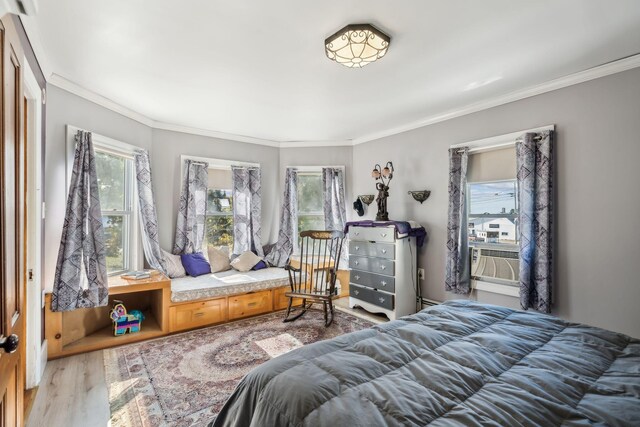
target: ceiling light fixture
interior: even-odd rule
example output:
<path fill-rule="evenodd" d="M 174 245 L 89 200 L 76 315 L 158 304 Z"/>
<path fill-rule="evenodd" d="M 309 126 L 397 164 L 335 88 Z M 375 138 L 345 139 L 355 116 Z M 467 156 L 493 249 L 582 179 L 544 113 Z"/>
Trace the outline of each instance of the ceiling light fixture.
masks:
<path fill-rule="evenodd" d="M 390 42 L 390 37 L 368 24 L 352 24 L 343 28 L 325 40 L 325 51 L 328 58 L 340 64 L 350 68 L 361 68 L 383 57 L 387 52 Z"/>

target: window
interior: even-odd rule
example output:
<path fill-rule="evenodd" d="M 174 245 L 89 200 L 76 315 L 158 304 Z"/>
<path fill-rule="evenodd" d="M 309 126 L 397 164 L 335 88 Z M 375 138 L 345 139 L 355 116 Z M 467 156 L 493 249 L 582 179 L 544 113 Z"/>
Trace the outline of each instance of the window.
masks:
<path fill-rule="evenodd" d="M 205 246 L 233 246 L 233 198 L 232 186 L 233 188 L 231 166 L 223 164 L 223 160 L 206 159 L 209 164 L 208 177 L 207 205 L 205 219 Z"/>
<path fill-rule="evenodd" d="M 321 172 L 298 172 L 298 186 L 297 190 L 298 200 L 298 231 L 313 230 L 324 230 L 325 226 L 323 206 L 323 193 L 322 176 Z"/>
<path fill-rule="evenodd" d="M 95 152 L 97 177 L 106 250 L 106 262 L 108 275 L 114 275 L 124 272 L 132 268 L 132 261 L 134 257 L 134 233 L 132 229 L 135 225 L 135 219 L 133 211 L 133 160 L 129 156 L 117 154 L 103 149 L 96 145 Z"/>
<path fill-rule="evenodd" d="M 208 245 L 221 246 L 233 246 L 233 203 L 232 190 L 229 188 L 209 188 L 207 194 L 207 206 L 205 222 L 205 237 Z"/>
<path fill-rule="evenodd" d="M 509 244 L 514 245 L 518 243 L 517 228 L 517 185 L 516 180 L 499 181 L 472 183 L 468 183 L 469 204 L 468 215 L 469 243 Z"/>

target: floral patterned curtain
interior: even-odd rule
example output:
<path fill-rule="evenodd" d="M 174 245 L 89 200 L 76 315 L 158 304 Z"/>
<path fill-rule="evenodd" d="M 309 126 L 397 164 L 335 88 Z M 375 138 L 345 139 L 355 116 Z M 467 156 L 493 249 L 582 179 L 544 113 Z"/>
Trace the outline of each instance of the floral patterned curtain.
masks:
<path fill-rule="evenodd" d="M 241 254 L 247 251 L 254 250 L 259 257 L 264 256 L 261 240 L 261 172 L 259 167 L 246 167 L 232 166 L 233 188 L 233 208 L 234 230 L 234 254 Z"/>
<path fill-rule="evenodd" d="M 553 177 L 553 168 L 552 153 L 553 131 L 545 131 L 539 134 L 528 133 L 516 142 L 517 177 L 519 202 L 518 217 L 518 226 L 520 237 L 520 249 L 519 253 L 520 265 L 519 273 L 520 285 L 520 301 L 523 309 L 532 308 L 546 313 L 550 312 L 552 289 L 552 255 Z"/>
<path fill-rule="evenodd" d="M 165 274 L 167 274 L 164 258 L 159 244 L 157 212 L 153 194 L 152 183 L 152 179 L 149 154 L 147 150 L 137 150 L 134 154 L 134 158 L 139 208 L 143 247 L 146 259 L 149 265 L 153 268 Z"/>
<path fill-rule="evenodd" d="M 469 258 L 467 217 L 466 188 L 467 183 L 466 179 L 468 160 L 468 147 L 454 148 L 449 150 L 449 182 L 448 191 L 449 195 L 447 237 L 447 252 L 445 286 L 446 291 L 458 294 L 468 294 L 470 290 L 470 281 Z"/>
<path fill-rule="evenodd" d="M 323 208 L 325 220 L 325 226 L 327 230 L 334 230 L 343 231 L 346 223 L 346 210 L 344 190 L 344 175 L 342 169 L 338 168 L 322 168 L 323 197 Z"/>
<path fill-rule="evenodd" d="M 285 267 L 297 243 L 298 236 L 297 187 L 298 177 L 296 168 L 287 168 L 286 173 L 284 195 L 281 210 L 279 233 L 277 242 L 275 246 L 265 259 L 272 265 L 279 267 Z"/>
<path fill-rule="evenodd" d="M 175 254 L 193 253 L 201 251 L 205 233 L 205 221 L 207 194 L 208 178 L 208 163 L 190 160 L 185 160 L 182 187 L 180 199 L 173 252 Z"/>
<path fill-rule="evenodd" d="M 105 245 L 94 152 L 91 132 L 79 131 L 74 139 L 76 143 L 71 180 L 67 201 L 66 210 L 53 287 L 51 307 L 52 311 L 66 311 L 82 308 L 104 306 L 108 305 L 108 289 Z M 84 265 L 87 287 L 82 286 L 82 266 Z"/>

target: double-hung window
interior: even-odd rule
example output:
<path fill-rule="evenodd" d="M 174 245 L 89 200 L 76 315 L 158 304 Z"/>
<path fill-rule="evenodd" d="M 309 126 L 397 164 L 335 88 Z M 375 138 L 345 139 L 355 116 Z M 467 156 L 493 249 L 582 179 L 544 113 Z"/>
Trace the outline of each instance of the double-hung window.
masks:
<path fill-rule="evenodd" d="M 106 150 L 98 145 L 95 149 L 96 168 L 105 242 L 107 271 L 111 276 L 131 269 L 133 238 L 132 226 L 135 220 L 135 215 L 133 211 L 133 162 L 132 157 Z"/>
<path fill-rule="evenodd" d="M 233 247 L 233 226 L 234 228 L 233 214 L 232 179 L 230 167 L 210 167 L 208 172 L 209 174 L 209 181 L 207 193 L 207 205 L 205 223 L 205 237 L 207 245 Z"/>
<path fill-rule="evenodd" d="M 298 203 L 298 231 L 301 232 L 307 230 L 325 230 L 325 222 L 323 206 L 323 194 L 322 173 L 318 171 L 298 171 L 298 185 L 297 189 Z"/>
<path fill-rule="evenodd" d="M 114 276 L 130 270 L 142 268 L 141 247 L 141 242 L 139 237 L 136 187 L 133 154 L 137 147 L 96 134 L 92 133 L 97 178 L 105 243 L 107 272 L 109 276 Z M 67 175 L 70 180 L 75 146 L 75 138 L 78 128 L 67 126 Z"/>
<path fill-rule="evenodd" d="M 517 184 L 515 179 L 498 181 L 474 183 L 468 184 L 469 211 L 468 216 L 469 243 L 500 244 L 514 245 L 518 243 L 517 222 Z"/>

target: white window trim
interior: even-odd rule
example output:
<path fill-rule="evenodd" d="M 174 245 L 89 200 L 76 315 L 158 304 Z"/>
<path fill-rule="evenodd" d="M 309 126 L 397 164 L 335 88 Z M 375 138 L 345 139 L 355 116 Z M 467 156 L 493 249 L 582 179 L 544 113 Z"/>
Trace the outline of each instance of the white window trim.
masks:
<path fill-rule="evenodd" d="M 132 163 L 131 179 L 132 183 L 130 191 L 132 191 L 131 200 L 130 236 L 127 237 L 130 242 L 128 257 L 129 270 L 137 270 L 141 269 L 144 263 L 140 227 L 137 188 L 137 182 L 135 178 L 135 165 Z M 137 146 L 120 141 L 92 132 L 91 131 L 94 148 L 133 160 L 135 151 L 142 148 Z M 66 187 L 65 196 L 68 197 L 68 192 L 73 166 L 75 147 L 75 136 L 78 130 L 87 130 L 71 125 L 66 125 L 66 144 L 67 148 L 66 171 Z M 110 277 L 118 275 L 120 273 L 111 273 Z"/>
<path fill-rule="evenodd" d="M 551 124 L 536 128 L 529 129 L 477 140 L 451 145 L 450 148 L 456 148 L 469 147 L 469 154 L 485 152 L 502 149 L 515 146 L 516 139 L 526 133 L 535 133 L 550 130 L 555 130 L 555 125 Z M 516 297 L 519 297 L 519 288 L 517 287 L 489 282 L 478 280 L 470 279 L 471 288 L 478 290 Z"/>

